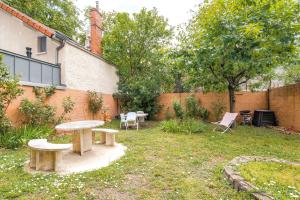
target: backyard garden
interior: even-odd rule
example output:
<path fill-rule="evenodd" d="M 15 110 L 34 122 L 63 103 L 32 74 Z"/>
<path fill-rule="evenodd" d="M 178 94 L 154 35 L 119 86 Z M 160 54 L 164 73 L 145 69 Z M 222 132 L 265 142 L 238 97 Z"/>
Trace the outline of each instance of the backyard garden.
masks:
<path fill-rule="evenodd" d="M 103 60 L 107 60 L 116 65 L 119 79 L 118 86 L 114 94 L 104 94 L 94 91 L 81 91 L 81 99 L 54 86 L 40 87 L 19 86 L 19 76 L 12 77 L 0 54 L 0 199 L 175 199 L 214 199 L 223 200 L 236 199 L 289 200 L 300 199 L 300 166 L 299 101 L 300 21 L 299 2 L 292 0 L 251 0 L 247 1 L 225 0 L 211 0 L 198 6 L 190 21 L 182 27 L 171 27 L 166 19 L 154 8 L 150 11 L 143 7 L 138 13 L 108 12 L 103 13 Z M 76 6 L 70 1 L 64 1 L 60 4 L 37 4 L 42 12 L 54 16 L 64 11 L 66 18 L 49 24 L 38 12 L 34 12 L 26 1 L 3 0 L 8 4 L 72 38 L 72 42 L 85 43 L 85 33 L 77 34 L 75 30 L 81 30 L 84 20 L 80 21 Z M 274 123 L 269 126 L 252 126 L 252 119 L 254 110 L 271 111 Z M 248 123 L 242 123 L 241 108 L 249 109 Z M 277 90 L 271 86 L 273 82 L 279 82 L 286 87 Z M 78 166 L 78 171 L 60 173 Z M 67 21 L 75 27 L 63 28 Z M 113 157 L 107 153 L 116 154 L 119 149 L 119 154 Z"/>
<path fill-rule="evenodd" d="M 201 123 L 201 131 L 192 134 L 188 133 L 172 133 L 167 131 L 160 122 L 148 122 L 141 131 L 130 130 L 122 132 L 117 136 L 117 140 L 128 147 L 126 155 L 109 166 L 96 171 L 64 176 L 53 174 L 29 174 L 24 171 L 24 162 L 30 157 L 26 146 L 13 150 L 1 149 L 0 166 L 0 181 L 1 199 L 10 199 L 14 198 L 25 199 L 73 199 L 250 199 L 250 194 L 235 191 L 229 184 L 223 173 L 223 168 L 229 161 L 238 156 L 254 156 L 274 157 L 291 161 L 299 162 L 300 152 L 300 136 L 285 135 L 270 129 L 245 126 L 238 126 L 231 134 L 222 134 L 212 131 L 212 125 L 205 123 Z M 273 195 L 277 199 L 298 199 L 300 188 L 300 167 L 259 163 L 254 162 L 240 167 L 243 175 L 252 183 L 257 185 L 259 189 Z M 53 142 L 70 142 L 70 136 L 55 137 L 51 131 L 47 133 Z M 106 126 L 118 128 L 120 122 L 114 121 Z"/>

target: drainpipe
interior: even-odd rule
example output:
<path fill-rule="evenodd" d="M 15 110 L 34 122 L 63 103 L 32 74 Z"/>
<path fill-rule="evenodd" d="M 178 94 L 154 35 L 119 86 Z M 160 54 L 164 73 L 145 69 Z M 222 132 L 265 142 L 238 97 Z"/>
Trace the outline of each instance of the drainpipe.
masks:
<path fill-rule="evenodd" d="M 65 46 L 66 36 L 58 32 L 55 33 L 55 38 L 57 38 L 59 40 L 60 44 L 56 49 L 56 64 L 59 64 L 59 51 Z"/>
<path fill-rule="evenodd" d="M 56 64 L 61 67 L 61 63 L 59 63 L 59 52 L 65 45 L 67 38 L 68 40 L 67 36 L 64 35 L 64 34 L 57 32 L 55 32 L 55 39 L 57 39 L 58 40 L 60 44 L 56 49 Z M 60 84 L 64 86 L 65 86 L 65 85 L 61 83 L 61 79 L 60 82 Z"/>
<path fill-rule="evenodd" d="M 65 40 L 61 40 L 63 41 L 60 41 L 60 45 L 56 48 L 56 64 L 60 64 L 58 63 L 59 61 L 59 52 L 65 45 Z"/>

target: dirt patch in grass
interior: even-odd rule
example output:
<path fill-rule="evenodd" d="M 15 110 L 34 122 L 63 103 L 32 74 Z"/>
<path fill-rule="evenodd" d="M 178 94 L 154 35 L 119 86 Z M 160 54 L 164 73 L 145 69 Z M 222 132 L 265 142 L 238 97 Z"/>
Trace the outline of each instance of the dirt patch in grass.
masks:
<path fill-rule="evenodd" d="M 124 183 L 125 185 L 125 189 L 135 189 L 146 188 L 148 185 L 148 183 L 145 177 L 141 175 L 129 174 L 127 176 L 126 174 L 126 179 Z"/>
<path fill-rule="evenodd" d="M 126 192 L 122 192 L 120 191 L 116 188 L 105 188 L 105 189 L 94 191 L 94 195 L 95 199 L 107 200 L 121 200 L 119 199 L 126 200 L 135 200 L 135 198 L 130 195 Z"/>

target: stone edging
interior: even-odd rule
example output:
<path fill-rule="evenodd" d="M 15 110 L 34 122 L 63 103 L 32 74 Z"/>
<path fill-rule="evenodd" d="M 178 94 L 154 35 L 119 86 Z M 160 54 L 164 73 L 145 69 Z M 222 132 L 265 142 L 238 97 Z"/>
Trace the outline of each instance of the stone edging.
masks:
<path fill-rule="evenodd" d="M 238 165 L 247 163 L 251 161 L 259 161 L 272 162 L 283 163 L 298 166 L 300 166 L 300 163 L 292 162 L 280 159 L 263 157 L 255 156 L 241 156 L 233 159 L 228 165 L 224 167 L 224 174 L 230 183 L 233 187 L 235 189 L 238 191 L 245 191 L 252 192 L 252 195 L 255 199 L 260 200 L 274 200 L 274 197 L 271 196 L 263 192 L 260 192 L 258 188 L 244 179 L 236 169 Z"/>

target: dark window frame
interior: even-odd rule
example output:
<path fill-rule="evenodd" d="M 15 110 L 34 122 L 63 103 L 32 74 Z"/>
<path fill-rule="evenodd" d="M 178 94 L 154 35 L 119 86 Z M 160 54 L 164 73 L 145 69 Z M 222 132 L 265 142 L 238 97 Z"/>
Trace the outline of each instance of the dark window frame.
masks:
<path fill-rule="evenodd" d="M 47 51 L 47 37 L 45 36 L 39 36 L 38 38 L 37 47 L 38 45 L 37 50 L 37 52 L 40 53 L 46 53 Z"/>

